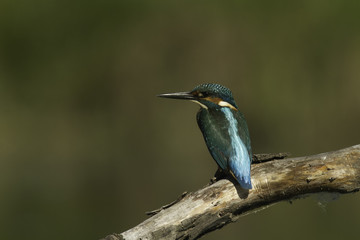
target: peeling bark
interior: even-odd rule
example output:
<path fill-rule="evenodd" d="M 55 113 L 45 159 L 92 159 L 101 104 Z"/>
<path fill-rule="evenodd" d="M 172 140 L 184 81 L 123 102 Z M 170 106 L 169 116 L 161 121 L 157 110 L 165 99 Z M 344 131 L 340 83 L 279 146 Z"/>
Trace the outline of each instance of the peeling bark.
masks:
<path fill-rule="evenodd" d="M 236 221 L 240 216 L 260 208 L 264 208 L 275 202 L 292 199 L 306 194 L 324 192 L 348 193 L 358 191 L 360 187 L 360 144 L 346 149 L 311 156 L 267 161 L 252 165 L 252 180 L 253 190 L 245 190 L 230 180 L 224 179 L 203 188 L 195 192 L 185 194 L 176 201 L 165 208 L 161 208 L 158 213 L 138 225 L 120 234 L 114 234 L 107 236 L 105 240 L 134 239 L 196 239 L 207 233 L 220 228 L 229 223 Z"/>

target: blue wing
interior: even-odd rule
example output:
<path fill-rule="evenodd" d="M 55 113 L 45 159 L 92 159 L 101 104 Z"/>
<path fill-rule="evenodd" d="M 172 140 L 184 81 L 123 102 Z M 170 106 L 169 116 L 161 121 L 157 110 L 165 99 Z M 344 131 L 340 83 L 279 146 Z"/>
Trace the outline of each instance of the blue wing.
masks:
<path fill-rule="evenodd" d="M 221 109 L 229 123 L 228 131 L 231 141 L 231 153 L 229 157 L 229 169 L 234 175 L 243 188 L 250 189 L 252 188 L 251 181 L 250 171 L 251 163 L 251 158 L 247 148 L 244 143 L 239 134 L 238 121 L 237 117 L 236 119 L 233 114 L 229 108 L 223 108 Z M 244 131 L 244 129 L 240 129 L 240 131 Z"/>
<path fill-rule="evenodd" d="M 226 170 L 233 174 L 233 175 L 243 188 L 248 189 L 252 188 L 250 175 L 251 153 L 250 141 L 247 126 L 245 120 L 240 112 L 236 111 L 234 112 L 230 109 L 225 107 L 210 111 L 203 109 L 199 111 L 197 118 L 199 126 L 204 136 L 206 143 L 211 154 L 219 166 L 224 170 Z"/>

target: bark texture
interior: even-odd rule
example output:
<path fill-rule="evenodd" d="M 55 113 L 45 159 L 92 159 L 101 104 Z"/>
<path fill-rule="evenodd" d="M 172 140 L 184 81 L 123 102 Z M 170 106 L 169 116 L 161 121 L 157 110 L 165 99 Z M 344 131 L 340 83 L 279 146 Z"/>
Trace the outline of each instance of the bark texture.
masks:
<path fill-rule="evenodd" d="M 133 228 L 122 233 L 109 235 L 105 239 L 110 240 L 129 239 L 196 239 L 207 233 L 220 228 L 229 223 L 236 221 L 240 216 L 260 208 L 264 208 L 273 203 L 284 200 L 290 200 L 306 194 L 322 192 L 329 192 L 346 193 L 355 192 L 360 189 L 360 144 L 345 149 L 309 156 L 285 159 L 277 159 L 252 165 L 252 183 L 253 187 L 250 191 L 242 189 L 231 181 L 224 179 L 194 192 L 184 194 L 174 203 L 163 208 L 156 214 Z"/>

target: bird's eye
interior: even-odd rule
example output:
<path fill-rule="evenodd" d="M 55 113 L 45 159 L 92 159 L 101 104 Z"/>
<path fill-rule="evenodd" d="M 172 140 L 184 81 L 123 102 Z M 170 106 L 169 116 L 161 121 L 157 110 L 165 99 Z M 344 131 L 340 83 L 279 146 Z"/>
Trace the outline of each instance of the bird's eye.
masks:
<path fill-rule="evenodd" d="M 206 92 L 198 92 L 197 96 L 201 98 L 204 98 L 208 97 L 209 94 Z"/>

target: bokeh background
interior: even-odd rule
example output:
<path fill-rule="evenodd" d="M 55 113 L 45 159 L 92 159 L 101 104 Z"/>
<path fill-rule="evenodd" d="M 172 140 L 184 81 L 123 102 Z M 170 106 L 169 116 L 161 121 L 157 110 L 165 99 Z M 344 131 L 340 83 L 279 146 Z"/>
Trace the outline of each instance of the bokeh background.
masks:
<path fill-rule="evenodd" d="M 217 167 L 209 155 L 195 120 L 198 107 L 191 103 L 155 98 L 158 93 L 190 90 L 202 82 L 216 82 L 231 88 L 238 104 L 248 121 L 255 153 L 289 151 L 294 157 L 335 150 L 360 143 L 359 129 L 360 115 L 360 1 L 264 1 L 135 1 L 1 0 L 0 6 L 0 239 L 98 239 L 114 232 L 122 232 L 146 219 L 145 212 L 159 207 L 175 199 L 184 191 L 194 191 L 207 184 Z M 329 203 L 316 197 L 277 204 L 265 210 L 241 218 L 236 222 L 206 236 L 202 239 L 348 239 L 357 233 L 360 220 L 360 194 L 349 194 Z"/>

